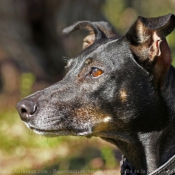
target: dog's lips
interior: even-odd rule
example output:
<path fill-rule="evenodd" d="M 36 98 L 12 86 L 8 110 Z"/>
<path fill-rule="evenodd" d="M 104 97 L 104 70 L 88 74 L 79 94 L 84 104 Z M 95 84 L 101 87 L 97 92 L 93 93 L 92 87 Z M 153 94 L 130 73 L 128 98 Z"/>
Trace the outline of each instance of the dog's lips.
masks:
<path fill-rule="evenodd" d="M 67 136 L 65 135 L 74 136 L 90 136 L 92 132 L 91 131 L 91 130 L 87 128 L 85 129 L 76 129 L 72 130 L 60 129 L 55 130 L 53 129 L 51 130 L 47 129 L 43 129 L 37 128 L 25 122 L 24 122 L 28 128 L 32 130 L 37 134 L 46 136 L 50 137 L 59 136 Z"/>
<path fill-rule="evenodd" d="M 74 135 L 72 132 L 61 130 L 41 130 L 34 128 L 36 129 L 32 129 L 35 133 L 41 135 L 50 137 L 59 136 Z"/>
<path fill-rule="evenodd" d="M 47 137 L 60 136 L 67 136 L 65 135 L 74 136 L 90 136 L 91 132 L 89 131 L 83 131 L 79 132 L 64 130 L 45 130 L 33 128 L 31 128 L 34 132 L 40 135 L 49 136 Z"/>
<path fill-rule="evenodd" d="M 31 129 L 37 134 L 47 136 L 49 137 L 58 136 L 72 135 L 76 135 L 75 134 L 69 131 L 61 129 L 57 130 L 53 130 L 41 129 L 33 127 L 30 126 L 30 130 Z"/>

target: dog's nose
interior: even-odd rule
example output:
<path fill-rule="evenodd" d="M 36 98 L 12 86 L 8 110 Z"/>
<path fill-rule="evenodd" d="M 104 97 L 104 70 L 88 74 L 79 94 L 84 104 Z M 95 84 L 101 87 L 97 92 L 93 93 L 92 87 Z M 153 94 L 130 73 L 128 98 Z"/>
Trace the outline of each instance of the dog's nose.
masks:
<path fill-rule="evenodd" d="M 31 100 L 23 99 L 25 100 L 20 101 L 16 106 L 17 109 L 19 114 L 20 114 L 20 116 L 23 121 L 27 121 L 28 119 L 34 115 L 37 109 L 37 106 L 35 102 Z"/>

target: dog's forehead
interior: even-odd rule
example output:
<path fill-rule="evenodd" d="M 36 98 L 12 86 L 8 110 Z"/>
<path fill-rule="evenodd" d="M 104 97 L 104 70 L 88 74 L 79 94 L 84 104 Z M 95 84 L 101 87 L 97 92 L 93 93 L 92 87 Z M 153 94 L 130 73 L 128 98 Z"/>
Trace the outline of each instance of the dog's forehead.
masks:
<path fill-rule="evenodd" d="M 121 55 L 125 54 L 126 46 L 127 45 L 123 39 L 124 38 L 119 38 L 117 39 L 109 40 L 106 42 L 102 41 L 102 44 L 98 44 L 101 42 L 95 43 L 80 54 L 76 57 L 77 62 L 85 62 L 90 58 L 94 59 L 101 62 L 105 62 L 105 64 L 107 64 L 111 61 L 109 60 L 113 61 L 113 59 L 121 58 Z"/>

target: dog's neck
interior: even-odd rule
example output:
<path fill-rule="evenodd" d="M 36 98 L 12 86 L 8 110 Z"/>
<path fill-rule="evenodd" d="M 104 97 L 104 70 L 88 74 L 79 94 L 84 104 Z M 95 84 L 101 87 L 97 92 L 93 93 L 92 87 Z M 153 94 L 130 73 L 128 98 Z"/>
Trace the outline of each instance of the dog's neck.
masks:
<path fill-rule="evenodd" d="M 159 139 L 161 140 L 161 138 L 162 132 L 151 132 L 149 133 L 139 133 L 134 136 L 132 136 L 133 138 L 133 142 L 127 142 L 116 139 L 104 139 L 116 145 L 122 152 L 122 153 L 127 159 L 133 167 L 136 171 L 137 169 L 138 174 L 149 174 L 146 172 L 151 172 L 158 168 L 161 164 L 159 163 L 161 159 L 161 151 L 160 153 L 161 147 Z"/>
<path fill-rule="evenodd" d="M 104 138 L 105 140 L 110 142 L 116 145 L 122 152 L 130 163 L 138 173 L 139 174 L 145 174 L 145 175 L 152 172 L 158 168 L 171 158 L 175 153 L 175 145 L 174 147 L 175 139 L 175 133 L 173 130 L 172 126 L 167 127 L 163 129 L 164 130 L 158 132 L 142 133 L 138 133 L 137 135 L 133 136 L 133 140 L 132 144 L 130 141 L 130 143 L 116 139 L 108 139 Z"/>
<path fill-rule="evenodd" d="M 174 154 L 175 156 L 175 71 L 174 67 L 171 66 L 169 70 L 165 79 L 165 81 L 161 88 L 160 92 L 166 106 L 165 120 L 165 124 L 160 131 L 154 131 L 149 133 L 139 133 L 138 136 L 144 148 L 144 152 L 146 157 L 147 171 L 151 172 L 159 167 L 169 160 Z M 159 125 L 158 122 L 157 125 Z"/>
<path fill-rule="evenodd" d="M 133 141 L 134 142 L 127 142 L 116 139 L 118 138 L 109 139 L 103 138 L 106 140 L 116 145 L 122 152 L 126 157 L 133 167 L 143 174 L 145 173 L 146 174 L 155 170 L 166 162 L 174 155 L 175 155 L 175 69 L 171 66 L 168 72 L 164 86 L 161 90 L 161 94 L 166 105 L 167 105 L 167 109 L 168 113 L 165 114 L 168 116 L 165 116 L 166 120 L 166 122 L 162 129 L 158 131 L 154 131 L 146 133 L 140 132 L 136 134 L 131 136 Z"/>

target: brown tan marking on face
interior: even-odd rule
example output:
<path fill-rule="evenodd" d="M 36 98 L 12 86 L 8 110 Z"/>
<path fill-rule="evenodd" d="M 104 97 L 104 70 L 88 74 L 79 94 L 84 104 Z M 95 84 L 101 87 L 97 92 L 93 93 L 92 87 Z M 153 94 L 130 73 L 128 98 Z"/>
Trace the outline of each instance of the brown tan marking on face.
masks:
<path fill-rule="evenodd" d="M 102 111 L 93 106 L 92 106 L 88 105 L 90 106 L 86 106 L 76 109 L 75 110 L 75 115 L 81 120 L 82 118 L 85 122 L 87 120 L 95 123 L 106 122 L 107 122 L 108 119 L 109 121 L 109 116 Z"/>
<path fill-rule="evenodd" d="M 121 89 L 119 93 L 120 93 L 120 98 L 122 102 L 126 102 L 127 100 L 128 94 L 127 96 L 127 91 L 125 89 Z"/>
<path fill-rule="evenodd" d="M 91 126 L 95 129 L 94 132 L 100 131 L 102 130 L 106 130 L 107 127 L 108 129 L 108 124 L 112 122 L 112 117 L 108 114 L 107 114 L 103 111 L 93 106 L 85 106 L 87 107 L 83 107 L 76 109 L 75 110 L 75 115 L 79 122 L 81 122 L 87 126 Z"/>

